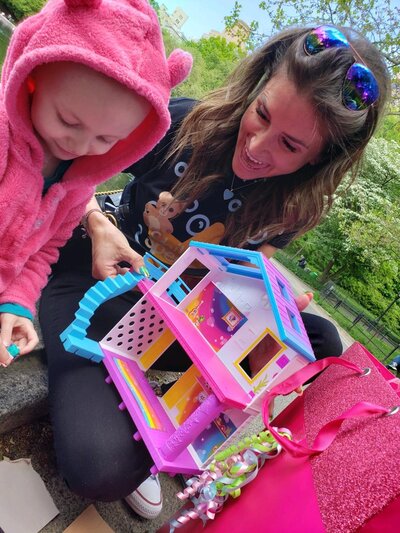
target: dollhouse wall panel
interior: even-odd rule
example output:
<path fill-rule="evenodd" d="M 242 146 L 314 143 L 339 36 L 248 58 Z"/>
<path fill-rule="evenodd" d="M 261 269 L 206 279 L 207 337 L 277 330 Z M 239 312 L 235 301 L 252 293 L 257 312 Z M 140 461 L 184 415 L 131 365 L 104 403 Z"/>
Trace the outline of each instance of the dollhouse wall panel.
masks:
<path fill-rule="evenodd" d="M 244 391 L 254 398 L 248 412 L 253 414 L 261 409 L 261 399 L 267 389 L 283 380 L 307 364 L 307 360 L 279 339 L 279 335 L 272 310 L 258 310 L 232 339 L 226 343 L 218 353 L 220 359 L 230 364 L 229 368 L 233 376 Z M 250 345 L 249 339 L 253 341 L 255 348 L 267 335 L 272 336 L 276 342 L 276 354 L 268 354 L 271 358 L 262 371 L 255 377 L 248 376 L 244 370 L 243 360 L 247 357 Z M 259 403 L 255 400 L 260 397 Z"/>
<path fill-rule="evenodd" d="M 146 296 L 143 296 L 103 339 L 100 344 L 104 348 L 112 350 L 115 353 L 138 362 L 156 342 L 160 341 L 166 331 L 166 326 L 164 320 L 159 314 Z M 164 348 L 165 349 L 170 344 L 171 338 Z"/>
<path fill-rule="evenodd" d="M 299 312 L 296 303 L 292 289 L 282 274 L 268 261 L 264 260 L 265 267 L 268 274 L 268 282 L 274 298 L 274 303 L 278 313 L 278 321 L 288 342 L 302 348 L 309 356 L 313 357 L 312 349 Z"/>
<path fill-rule="evenodd" d="M 240 275 L 229 273 L 223 273 L 221 272 L 215 282 L 218 288 L 231 300 L 233 304 L 237 306 L 242 313 L 247 314 L 257 307 L 268 304 L 264 299 L 262 303 L 261 297 L 265 292 L 263 281 L 252 278 L 247 278 Z"/>
<path fill-rule="evenodd" d="M 218 429 L 221 433 L 221 440 L 219 440 L 217 445 L 214 444 L 215 440 L 215 430 L 214 433 L 214 443 L 212 440 L 213 436 L 206 434 L 198 439 L 200 446 L 198 444 L 189 446 L 188 449 L 192 456 L 199 466 L 201 470 L 204 470 L 210 462 L 214 459 L 216 454 L 243 438 L 246 433 L 246 429 L 254 419 L 254 416 L 248 414 L 238 410 L 229 409 L 220 415 L 220 420 L 217 425 Z M 211 450 L 207 458 L 203 458 L 206 450 Z M 201 440 L 203 437 L 203 443 Z"/>

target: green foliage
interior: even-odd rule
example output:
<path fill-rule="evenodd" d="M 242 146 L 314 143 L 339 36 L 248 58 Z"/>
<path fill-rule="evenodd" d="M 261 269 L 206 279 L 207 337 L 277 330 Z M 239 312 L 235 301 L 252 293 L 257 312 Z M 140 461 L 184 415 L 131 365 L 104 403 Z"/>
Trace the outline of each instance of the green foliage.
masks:
<path fill-rule="evenodd" d="M 263 36 L 258 33 L 259 25 L 259 21 L 252 21 L 250 24 L 250 35 L 245 32 L 241 31 L 236 25 L 239 18 L 242 5 L 236 0 L 233 9 L 232 7 L 232 12 L 228 15 L 224 17 L 225 27 L 226 30 L 233 30 L 238 39 L 238 43 L 241 45 L 245 45 L 246 48 L 251 51 L 259 45 L 261 40 L 262 40 Z"/>
<path fill-rule="evenodd" d="M 14 19 L 18 21 L 30 15 L 37 13 L 44 5 L 46 0 L 1 0 L 4 5 L 14 18 Z"/>
<path fill-rule="evenodd" d="M 334 206 L 323 223 L 291 245 L 288 250 L 291 255 L 302 253 L 306 258 L 309 266 L 321 273 L 320 279 L 324 282 L 330 279 L 341 286 L 376 317 L 382 314 L 400 291 L 400 227 L 398 222 L 400 217 L 400 146 L 395 142 L 380 138 L 372 139 L 367 149 L 364 164 L 356 182 L 350 189 L 342 187 L 335 201 Z M 400 331 L 400 301 L 383 316 L 383 322 L 394 331 Z"/>
<path fill-rule="evenodd" d="M 372 333 L 368 329 L 368 331 L 359 323 L 354 328 L 351 321 L 342 314 L 339 309 L 336 309 L 325 299 L 318 302 L 341 327 L 346 331 L 357 341 L 361 343 L 379 360 L 384 361 L 385 357 L 392 351 L 393 347 L 380 340 L 380 338 L 376 337 L 371 340 Z"/>
<path fill-rule="evenodd" d="M 173 49 L 178 48 L 176 47 L 182 48 L 191 54 L 193 58 L 193 67 L 190 76 L 181 84 L 174 88 L 172 94 L 174 97 L 185 96 L 197 99 L 201 98 L 204 94 L 204 90 L 202 89 L 202 85 L 205 69 L 205 64 L 200 52 L 195 47 L 191 45 L 191 42 L 182 42 L 179 40 L 166 30 L 164 30 L 163 35 L 164 43 L 167 55 L 169 55 Z"/>
<path fill-rule="evenodd" d="M 149 0 L 150 5 L 151 5 L 156 12 L 159 13 L 160 9 L 160 5 L 159 4 L 156 0 Z"/>
<path fill-rule="evenodd" d="M 319 290 L 321 289 L 323 285 L 318 278 L 315 277 L 314 266 L 308 262 L 306 269 L 300 268 L 297 263 L 296 257 L 290 256 L 290 252 L 287 248 L 284 252 L 280 250 L 276 252 L 275 256 L 277 260 L 294 273 L 299 278 L 310 286 L 312 289 Z"/>
<path fill-rule="evenodd" d="M 116 190 L 121 190 L 127 185 L 131 178 L 130 174 L 120 173 L 101 184 L 96 187 L 96 192 L 108 192 Z"/>
<path fill-rule="evenodd" d="M 400 144 L 394 140 L 388 140 L 382 137 L 372 139 L 367 148 L 366 153 L 360 175 L 360 179 L 376 184 L 380 189 L 382 194 L 387 196 L 391 201 L 395 201 L 400 195 Z"/>
<path fill-rule="evenodd" d="M 400 97 L 398 76 L 400 72 L 400 8 L 396 0 L 270 0 L 259 2 L 260 14 L 256 19 L 266 18 L 271 28 L 271 34 L 288 26 L 297 25 L 308 25 L 324 23 L 350 27 L 360 32 L 371 40 L 381 51 L 384 55 L 392 75 L 393 85 L 393 92 L 392 109 L 398 113 L 400 106 Z M 224 19 L 231 28 L 240 17 L 242 5 L 236 2 L 229 16 Z M 257 34 L 258 27 L 253 29 L 247 44 L 251 47 L 270 36 Z M 396 121 L 398 125 L 399 120 L 397 116 Z"/>
<path fill-rule="evenodd" d="M 376 137 L 396 141 L 400 146 L 400 136 L 399 119 L 399 115 L 387 115 L 384 120 L 376 134 Z"/>
<path fill-rule="evenodd" d="M 233 43 L 228 43 L 225 38 L 218 36 L 217 37 L 203 38 L 195 42 L 190 40 L 190 45 L 196 49 L 200 54 L 204 62 L 203 79 L 201 86 L 204 92 L 210 91 L 222 85 L 222 84 L 238 62 L 245 54 L 238 46 Z"/>
<path fill-rule="evenodd" d="M 193 57 L 193 69 L 188 79 L 173 90 L 173 96 L 186 96 L 200 99 L 207 93 L 221 86 L 224 81 L 238 62 L 245 54 L 238 46 L 233 43 L 228 43 L 223 37 L 211 37 L 207 39 L 203 38 L 198 41 L 180 41 L 165 29 L 163 33 L 165 49 L 168 55 L 175 48 L 179 47 L 191 53 Z"/>
<path fill-rule="evenodd" d="M 1 70 L 1 66 L 4 60 L 6 53 L 10 36 L 11 36 L 11 29 L 8 25 L 2 24 L 0 27 L 0 72 Z"/>

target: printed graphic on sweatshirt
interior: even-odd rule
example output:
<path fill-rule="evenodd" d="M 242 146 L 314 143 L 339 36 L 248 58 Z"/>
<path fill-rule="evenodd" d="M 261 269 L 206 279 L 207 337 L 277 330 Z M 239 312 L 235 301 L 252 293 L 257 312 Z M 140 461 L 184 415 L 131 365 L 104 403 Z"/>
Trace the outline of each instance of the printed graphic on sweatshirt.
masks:
<path fill-rule="evenodd" d="M 207 242 L 215 244 L 219 244 L 224 236 L 225 228 L 223 224 L 219 222 L 210 225 L 210 221 L 207 216 L 198 212 L 199 202 L 194 202 L 193 205 L 186 208 L 177 202 L 174 202 L 170 193 L 165 191 L 160 193 L 158 200 L 147 202 L 144 209 L 143 218 L 145 224 L 147 228 L 147 237 L 144 242 L 151 254 L 163 262 L 170 265 L 187 249 L 191 240 L 197 240 L 201 242 Z M 185 232 L 188 238 L 182 241 L 177 238 L 174 234 L 174 219 L 178 214 L 180 218 L 185 217 Z"/>

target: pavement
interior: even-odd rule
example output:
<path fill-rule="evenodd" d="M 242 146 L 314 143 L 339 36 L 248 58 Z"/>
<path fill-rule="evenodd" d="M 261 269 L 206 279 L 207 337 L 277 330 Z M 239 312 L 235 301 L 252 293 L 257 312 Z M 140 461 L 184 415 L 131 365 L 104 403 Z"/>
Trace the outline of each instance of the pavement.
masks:
<path fill-rule="evenodd" d="M 182 488 L 179 479 L 161 473 L 160 478 L 163 491 L 164 505 L 161 515 L 156 520 L 148 521 L 139 517 L 122 501 L 108 503 L 94 502 L 80 498 L 72 493 L 58 475 L 52 441 L 52 429 L 47 414 L 47 378 L 42 348 L 33 354 L 16 361 L 7 371 L 0 374 L 0 455 L 13 459 L 24 457 L 31 457 L 32 464 L 44 481 L 47 488 L 60 512 L 58 516 L 42 530 L 42 533 L 61 533 L 92 502 L 102 517 L 116 533 L 154 532 L 180 508 L 180 503 L 175 494 Z M 296 294 L 301 294 L 311 289 L 278 262 L 274 261 L 276 265 L 290 281 Z M 329 315 L 315 302 L 311 302 L 306 311 L 324 316 L 332 321 Z M 294 395 L 283 398 L 278 398 L 275 407 L 275 413 L 279 412 L 293 399 Z M 336 324 L 345 349 L 355 341 Z M 250 434 L 262 430 L 262 422 L 259 416 L 249 429 Z M 174 378 L 170 373 L 160 373 L 159 379 L 166 382 Z"/>

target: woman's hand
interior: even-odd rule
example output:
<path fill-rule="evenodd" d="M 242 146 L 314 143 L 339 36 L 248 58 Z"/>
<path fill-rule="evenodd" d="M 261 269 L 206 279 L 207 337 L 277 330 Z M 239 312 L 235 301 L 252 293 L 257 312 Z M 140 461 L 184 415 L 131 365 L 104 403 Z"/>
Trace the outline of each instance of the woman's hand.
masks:
<path fill-rule="evenodd" d="M 144 262 L 142 256 L 133 251 L 129 245 L 128 241 L 122 232 L 117 228 L 105 217 L 101 213 L 95 212 L 90 215 L 88 222 L 88 232 L 92 242 L 92 274 L 94 278 L 102 280 L 110 276 L 114 276 L 127 272 L 130 268 L 118 266 L 120 262 L 127 262 L 132 266 L 135 271 L 139 273 L 140 268 L 144 266 Z"/>
<path fill-rule="evenodd" d="M 307 307 L 312 300 L 313 298 L 313 293 L 311 292 L 307 292 L 303 294 L 296 297 L 295 299 L 298 310 L 301 312 Z"/>
<path fill-rule="evenodd" d="M 0 313 L 0 326 L 1 330 L 0 339 L 0 363 L 4 366 L 8 366 L 13 360 L 8 351 L 7 352 L 7 347 L 14 343 L 19 349 L 20 355 L 24 355 L 30 352 L 37 344 L 39 339 L 37 334 L 30 319 L 24 317 L 20 317 L 10 313 Z"/>

